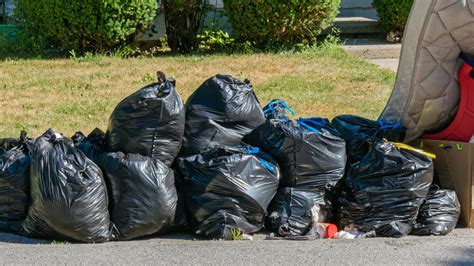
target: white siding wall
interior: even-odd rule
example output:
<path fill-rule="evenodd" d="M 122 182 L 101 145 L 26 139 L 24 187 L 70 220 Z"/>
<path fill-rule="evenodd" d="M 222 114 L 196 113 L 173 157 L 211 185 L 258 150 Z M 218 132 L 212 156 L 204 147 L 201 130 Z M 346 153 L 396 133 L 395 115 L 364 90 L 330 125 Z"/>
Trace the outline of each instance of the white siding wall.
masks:
<path fill-rule="evenodd" d="M 223 1 L 221 0 L 208 0 L 209 2 L 209 4 L 211 4 L 218 8 L 223 8 L 224 6 Z"/>
<path fill-rule="evenodd" d="M 13 4 L 12 0 L 5 0 L 5 2 L 6 12 L 7 16 L 13 16 L 14 6 L 15 8 L 14 2 Z"/>

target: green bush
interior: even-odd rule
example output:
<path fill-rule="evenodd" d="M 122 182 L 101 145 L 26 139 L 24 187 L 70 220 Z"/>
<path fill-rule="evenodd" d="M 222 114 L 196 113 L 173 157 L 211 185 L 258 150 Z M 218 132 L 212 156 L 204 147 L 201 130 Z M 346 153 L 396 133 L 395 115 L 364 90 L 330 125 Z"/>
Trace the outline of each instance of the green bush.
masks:
<path fill-rule="evenodd" d="M 388 32 L 393 31 L 403 32 L 409 16 L 411 8 L 413 4 L 414 0 L 374 0 L 373 5 L 377 11 L 380 18 L 380 22 L 383 28 Z"/>
<path fill-rule="evenodd" d="M 32 34 L 25 29 L 20 29 L 15 25 L 0 25 L 0 60 L 8 58 L 15 58 L 38 57 L 50 57 L 54 55 L 56 51 L 52 49 L 48 42 L 39 36 Z"/>
<path fill-rule="evenodd" d="M 214 52 L 221 52 L 232 51 L 235 46 L 235 42 L 234 38 L 231 38 L 228 33 L 221 30 L 217 31 L 213 31 L 205 30 L 202 34 L 198 35 L 198 39 L 202 48 L 207 51 Z"/>
<path fill-rule="evenodd" d="M 147 28 L 156 16 L 157 0 L 81 0 L 17 0 L 16 15 L 21 26 L 37 32 L 60 47 L 69 50 L 76 50 L 80 52 L 91 51 L 107 51 L 114 47 L 131 42 L 136 32 Z"/>
<path fill-rule="evenodd" d="M 168 45 L 173 52 L 187 53 L 196 50 L 199 44 L 198 35 L 202 29 L 203 25 L 204 16 L 208 7 L 207 0 L 164 0 L 162 1 L 165 18 L 166 30 Z"/>
<path fill-rule="evenodd" d="M 331 25 L 334 21 L 339 10 L 340 0 L 232 0 L 224 0 L 224 7 L 239 41 L 250 41 L 255 47 L 262 48 L 276 46 L 291 46 L 295 44 L 310 44 L 315 43 L 317 35 L 321 34 L 321 30 Z"/>

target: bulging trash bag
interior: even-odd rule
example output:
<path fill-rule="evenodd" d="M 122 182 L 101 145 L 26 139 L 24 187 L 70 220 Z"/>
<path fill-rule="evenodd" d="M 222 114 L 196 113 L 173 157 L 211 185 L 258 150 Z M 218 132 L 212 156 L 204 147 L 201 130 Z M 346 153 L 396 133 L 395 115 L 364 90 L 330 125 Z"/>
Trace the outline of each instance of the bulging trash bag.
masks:
<path fill-rule="evenodd" d="M 33 140 L 26 138 L 26 132 L 22 131 L 21 135 L 19 139 L 0 139 L 3 148 L 0 149 L 0 231 L 4 231 L 16 233 L 21 232 L 22 224 L 26 216 L 29 199 L 29 178 L 31 159 L 29 152 Z"/>
<path fill-rule="evenodd" d="M 184 106 L 180 96 L 175 89 L 175 79 L 166 79 L 162 72 L 158 72 L 158 82 L 149 85 L 137 91 L 120 102 L 111 115 L 108 126 L 106 137 L 106 147 L 108 151 L 115 152 L 120 151 L 126 153 L 136 153 L 158 159 L 168 166 L 171 166 L 181 147 L 184 132 L 185 120 Z"/>
<path fill-rule="evenodd" d="M 426 201 L 421 206 L 417 219 L 417 223 L 411 234 L 416 235 L 428 236 L 429 235 L 446 235 L 452 231 L 456 226 L 460 215 L 461 207 L 455 191 L 449 190 L 442 190 L 434 184 L 429 191 Z"/>
<path fill-rule="evenodd" d="M 420 207 L 426 197 L 433 179 L 433 167 L 432 160 L 420 152 L 408 147 L 399 148 L 390 142 L 381 141 L 375 144 L 361 161 L 351 166 L 344 181 L 342 192 L 339 198 L 339 215 L 341 228 L 354 225 L 364 232 L 375 230 L 378 236 L 393 237 L 401 237 L 409 234 L 415 222 Z"/>
<path fill-rule="evenodd" d="M 2 155 L 9 151 L 13 149 L 22 151 L 26 154 L 28 154 L 31 149 L 34 142 L 34 139 L 27 137 L 27 132 L 23 130 L 20 133 L 20 137 L 18 138 L 1 138 L 0 141 L 0 155 Z"/>
<path fill-rule="evenodd" d="M 331 126 L 328 120 L 323 118 L 298 119 L 297 121 L 282 118 L 280 119 L 268 119 L 265 123 L 258 127 L 249 134 L 245 136 L 244 141 L 249 144 L 260 148 L 272 156 L 278 162 L 281 172 L 280 186 L 288 186 L 314 190 L 323 192 L 328 184 L 334 184 L 343 177 L 346 163 L 346 155 L 345 142 Z"/>
<path fill-rule="evenodd" d="M 276 195 L 268 208 L 268 214 L 266 220 L 266 228 L 284 237 L 289 236 L 300 236 L 307 235 L 310 231 L 315 223 L 327 221 L 328 210 L 325 206 L 324 194 L 291 187 L 284 187 L 279 189 Z"/>
<path fill-rule="evenodd" d="M 343 177 L 346 164 L 346 156 L 345 141 L 338 136 L 338 132 L 333 128 L 328 120 L 323 118 L 301 118 L 295 121 L 289 119 L 285 112 L 295 113 L 281 100 L 272 100 L 263 110 L 268 120 L 243 138 L 245 142 L 258 147 L 272 156 L 278 162 L 281 172 L 280 189 L 269 208 L 269 215 L 267 219 L 267 224 L 271 230 L 277 232 L 282 236 L 295 236 L 306 235 L 311 229 L 314 223 L 312 219 L 316 216 L 322 218 L 319 222 L 327 222 L 331 213 L 332 204 L 326 200 L 325 194 L 327 186 L 334 185 Z"/>
<path fill-rule="evenodd" d="M 159 160 L 137 154 L 117 152 L 118 153 L 104 153 L 99 156 L 99 164 L 104 171 L 107 180 L 110 186 L 113 200 L 111 207 L 112 221 L 118 229 L 120 240 L 128 240 L 154 234 L 162 234 L 167 232 L 172 228 L 176 213 L 177 201 L 178 200 L 176 190 L 174 183 L 174 175 L 173 170 Z"/>
<path fill-rule="evenodd" d="M 10 150 L 16 147 L 21 146 L 22 143 L 20 139 L 16 138 L 3 138 L 1 139 L 0 140 L 0 154 L 2 154 L 9 150 Z M 22 131 L 22 135 L 23 133 L 25 131 Z M 25 133 L 26 135 L 26 132 Z"/>
<path fill-rule="evenodd" d="M 96 128 L 86 137 L 83 133 L 79 131 L 74 134 L 72 139 L 76 148 L 83 152 L 89 159 L 96 163 L 100 154 L 104 152 L 104 148 L 105 134 L 103 131 L 98 128 Z"/>
<path fill-rule="evenodd" d="M 223 145 L 234 146 L 240 144 L 243 136 L 247 134 L 265 121 L 263 112 L 251 86 L 248 81 L 243 82 L 227 75 L 216 75 L 206 81 L 191 95 L 186 103 L 186 126 L 183 144 L 182 155 L 194 155 L 205 149 L 218 145 Z"/>
<path fill-rule="evenodd" d="M 175 185 L 178 199 L 177 203 L 175 219 L 173 223 L 175 225 L 173 231 L 182 231 L 189 232 L 187 225 L 188 225 L 187 218 L 185 203 L 185 199 L 183 189 L 183 184 L 182 186 L 183 180 L 182 176 L 178 163 L 179 159 L 177 159 L 171 168 L 173 170 L 174 176 Z"/>
<path fill-rule="evenodd" d="M 288 112 L 292 115 L 295 115 L 295 112 L 288 106 L 286 102 L 280 99 L 275 99 L 271 101 L 263 108 L 264 115 L 267 120 L 270 119 L 288 119 L 286 112 Z"/>
<path fill-rule="evenodd" d="M 26 218 L 23 225 L 26 234 L 32 237 L 61 240 L 68 240 L 84 242 L 106 242 L 112 237 L 110 218 L 108 210 L 108 200 L 106 186 L 100 168 L 75 147 L 71 140 L 49 129 L 39 138 L 35 142 L 32 149 L 31 178 L 31 204 Z"/>
<path fill-rule="evenodd" d="M 332 120 L 332 124 L 346 142 L 347 153 L 348 157 L 348 164 L 350 165 L 359 161 L 366 155 L 369 150 L 369 147 L 385 138 L 390 141 L 399 141 L 403 140 L 405 132 L 405 128 L 402 127 L 400 123 L 396 124 L 388 124 L 381 121 L 376 121 L 352 115 L 341 115 L 336 117 Z"/>
<path fill-rule="evenodd" d="M 267 208 L 277 190 L 279 178 L 279 170 L 277 164 L 267 155 L 252 147 L 214 147 L 196 155 L 179 159 L 180 169 L 183 175 L 183 187 L 190 226 L 195 234 L 212 239 L 230 239 L 234 230 L 247 234 L 257 232 L 263 227 Z"/>

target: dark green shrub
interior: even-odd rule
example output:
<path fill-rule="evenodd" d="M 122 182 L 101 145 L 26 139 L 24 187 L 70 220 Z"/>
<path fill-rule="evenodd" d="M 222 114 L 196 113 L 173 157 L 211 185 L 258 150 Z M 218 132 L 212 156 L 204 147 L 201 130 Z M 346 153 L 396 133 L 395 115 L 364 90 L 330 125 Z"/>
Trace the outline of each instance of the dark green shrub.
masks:
<path fill-rule="evenodd" d="M 134 34 L 139 30 L 143 30 L 147 28 L 153 20 L 156 15 L 157 9 L 157 0 L 81 0 L 17 0 L 16 14 L 22 27 L 33 29 L 46 38 L 60 47 L 68 50 L 73 49 L 77 50 L 81 52 L 93 50 L 94 51 L 107 51 L 114 47 L 128 43 L 133 40 Z"/>
<path fill-rule="evenodd" d="M 187 53 L 198 49 L 199 41 L 197 37 L 203 26 L 204 15 L 207 9 L 207 0 L 163 0 L 162 3 L 165 16 L 166 33 L 167 35 L 168 45 L 173 52 Z"/>
<path fill-rule="evenodd" d="M 243 41 L 249 41 L 257 47 L 262 48 L 272 46 L 289 46 L 300 43 L 311 44 L 315 42 L 316 36 L 320 34 L 321 30 L 332 24 L 339 10 L 340 0 L 231 0 L 224 0 L 224 7 L 236 34 L 238 40 Z"/>
<path fill-rule="evenodd" d="M 51 48 L 50 44 L 46 40 L 40 36 L 33 34 L 25 29 L 20 29 L 15 25 L 0 25 L 0 60 L 8 58 L 50 57 L 55 55 L 55 50 Z"/>
<path fill-rule="evenodd" d="M 414 0 L 374 0 L 373 5 L 377 11 L 380 18 L 380 22 L 383 28 L 388 32 L 393 31 L 403 32 L 408 19 L 411 8 L 413 4 Z"/>

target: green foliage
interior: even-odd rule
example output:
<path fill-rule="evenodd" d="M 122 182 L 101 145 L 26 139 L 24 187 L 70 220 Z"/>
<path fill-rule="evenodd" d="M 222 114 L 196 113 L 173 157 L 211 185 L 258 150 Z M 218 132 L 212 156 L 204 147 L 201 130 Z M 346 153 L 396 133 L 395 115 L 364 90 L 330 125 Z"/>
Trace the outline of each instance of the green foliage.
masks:
<path fill-rule="evenodd" d="M 0 46 L 2 53 L 3 54 L 7 52 L 9 52 L 14 49 L 14 42 L 16 41 L 17 37 L 17 28 L 13 26 L 8 25 L 8 26 L 4 25 L 0 25 Z"/>
<path fill-rule="evenodd" d="M 243 233 L 240 229 L 236 228 L 232 228 L 230 229 L 231 235 L 231 240 L 243 240 Z"/>
<path fill-rule="evenodd" d="M 377 11 L 380 18 L 380 22 L 382 26 L 387 32 L 394 31 L 403 32 L 409 16 L 411 8 L 413 4 L 414 0 L 374 0 L 373 5 Z"/>
<path fill-rule="evenodd" d="M 21 26 L 27 28 L 32 32 L 37 32 L 58 46 L 66 50 L 76 50 L 82 53 L 86 51 L 106 51 L 112 48 L 132 41 L 135 33 L 139 30 L 143 30 L 147 28 L 156 16 L 157 4 L 156 0 L 62 0 L 17 0 L 16 15 Z"/>
<path fill-rule="evenodd" d="M 205 30 L 202 34 L 198 35 L 198 39 L 200 44 L 200 51 L 206 52 L 217 53 L 232 53 L 245 54 L 252 53 L 257 51 L 252 45 L 249 41 L 235 42 L 237 41 L 233 38 L 226 32 L 222 30 L 217 31 Z"/>
<path fill-rule="evenodd" d="M 332 32 L 326 36 L 319 44 L 318 42 L 317 48 L 321 49 L 322 50 L 327 50 L 331 49 L 335 47 L 339 47 L 341 44 L 340 31 L 338 28 L 334 28 L 330 31 Z"/>
<path fill-rule="evenodd" d="M 202 34 L 198 36 L 199 41 L 202 48 L 208 51 L 215 52 L 219 52 L 232 51 L 235 46 L 235 39 L 230 37 L 228 33 L 221 30 L 217 31 L 209 31 L 205 30 Z"/>
<path fill-rule="evenodd" d="M 53 245 L 68 245 L 71 243 L 67 241 L 54 240 L 50 243 Z"/>
<path fill-rule="evenodd" d="M 49 53 L 54 53 L 54 51 L 46 40 L 40 36 L 31 33 L 28 29 L 20 28 L 16 26 L 12 25 L 0 25 L 0 59 L 12 58 L 35 57 L 43 57 L 48 56 Z"/>
<path fill-rule="evenodd" d="M 78 63 L 83 62 L 87 62 L 96 61 L 100 60 L 101 55 L 99 54 L 95 54 L 91 52 L 86 52 L 81 56 L 76 53 L 75 50 L 71 50 L 70 52 L 69 50 L 70 59 Z"/>
<path fill-rule="evenodd" d="M 162 3 L 165 16 L 165 20 L 167 39 L 169 48 L 174 52 L 184 53 L 188 53 L 197 49 L 199 44 L 199 41 L 197 37 L 203 26 L 204 15 L 205 15 L 208 5 L 206 0 L 163 0 Z"/>
<path fill-rule="evenodd" d="M 224 0 L 224 7 L 228 15 L 237 37 L 241 41 L 249 41 L 255 46 L 259 48 L 266 48 L 274 46 L 292 46 L 296 44 L 311 44 L 316 42 L 316 37 L 320 34 L 321 30 L 326 28 L 333 23 L 339 10 L 340 0 L 307 0 L 303 1 L 297 0 Z"/>

